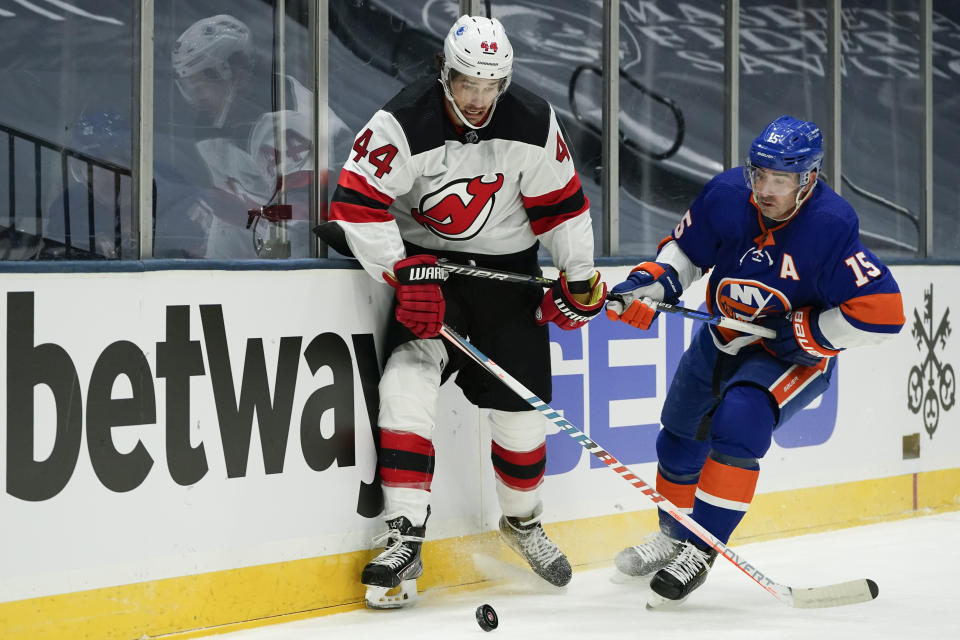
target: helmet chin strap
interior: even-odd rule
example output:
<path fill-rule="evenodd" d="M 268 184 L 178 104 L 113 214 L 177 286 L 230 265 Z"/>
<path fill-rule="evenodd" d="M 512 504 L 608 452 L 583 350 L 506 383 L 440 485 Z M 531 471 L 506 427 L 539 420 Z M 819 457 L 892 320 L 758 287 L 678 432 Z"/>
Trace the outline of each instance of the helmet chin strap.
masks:
<path fill-rule="evenodd" d="M 441 78 L 437 79 L 441 84 L 443 88 L 445 96 L 453 110 L 460 120 L 465 126 L 474 130 L 478 130 L 487 126 L 491 120 L 500 97 L 504 91 L 499 92 L 490 108 L 490 110 L 483 122 L 478 126 L 471 124 L 459 109 L 446 82 Z"/>
<path fill-rule="evenodd" d="M 232 84 L 228 86 L 227 94 L 224 100 L 223 105 L 213 124 L 214 127 L 218 128 L 222 128 L 229 112 L 235 97 L 236 92 Z"/>

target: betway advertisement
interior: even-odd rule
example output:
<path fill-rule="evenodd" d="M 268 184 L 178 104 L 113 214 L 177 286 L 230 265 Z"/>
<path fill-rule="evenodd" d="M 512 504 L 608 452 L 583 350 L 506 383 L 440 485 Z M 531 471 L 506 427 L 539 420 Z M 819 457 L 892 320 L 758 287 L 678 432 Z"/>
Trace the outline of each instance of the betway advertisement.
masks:
<path fill-rule="evenodd" d="M 122 273 L 4 274 L 0 295 L 0 402 L 2 406 L 0 602 L 366 549 L 381 526 L 374 437 L 385 324 L 392 292 L 359 270 L 319 268 L 288 271 L 157 271 Z M 907 323 L 902 333 L 886 345 L 842 353 L 831 389 L 775 434 L 775 443 L 763 462 L 758 492 L 771 492 L 956 467 L 960 458 L 960 413 L 955 411 L 955 369 L 960 359 L 949 316 L 960 297 L 954 286 L 960 267 L 894 267 L 903 292 Z M 697 323 L 664 313 L 650 331 L 642 332 L 600 317 L 578 332 L 552 331 L 553 408 L 650 483 L 655 479 L 655 440 L 666 389 Z M 428 538 L 436 539 L 493 530 L 498 515 L 485 417 L 449 382 L 442 393 L 435 436 L 437 455 Z M 566 434 L 548 425 L 548 465 L 544 491 L 545 519 L 555 523 L 651 507 L 641 493 L 608 470 Z M 702 283 L 684 294 L 683 305 L 702 309 Z M 626 276 L 627 266 L 602 269 L 611 284 Z"/>

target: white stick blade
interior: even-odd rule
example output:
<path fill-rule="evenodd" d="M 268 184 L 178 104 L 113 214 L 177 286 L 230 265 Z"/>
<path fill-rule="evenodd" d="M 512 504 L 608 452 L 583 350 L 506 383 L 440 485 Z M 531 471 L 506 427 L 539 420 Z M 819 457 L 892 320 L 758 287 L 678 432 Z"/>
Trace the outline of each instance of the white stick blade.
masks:
<path fill-rule="evenodd" d="M 794 608 L 822 608 L 847 605 L 870 601 L 876 598 L 878 594 L 878 585 L 871 579 L 861 579 L 828 586 L 809 588 L 792 588 L 793 604 Z"/>

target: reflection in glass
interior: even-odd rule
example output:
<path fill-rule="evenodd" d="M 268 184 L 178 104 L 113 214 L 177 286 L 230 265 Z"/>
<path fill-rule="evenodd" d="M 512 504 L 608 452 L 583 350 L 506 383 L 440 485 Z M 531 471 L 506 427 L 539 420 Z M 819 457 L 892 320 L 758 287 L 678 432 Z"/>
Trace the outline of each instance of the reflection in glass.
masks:
<path fill-rule="evenodd" d="M 921 79 L 919 73 L 919 17 L 915 1 L 889 0 L 880 3 L 870 0 L 847 0 L 844 4 L 842 27 L 842 59 L 843 195 L 859 213 L 862 241 L 881 257 L 915 257 L 919 243 L 918 215 L 920 202 Z"/>
<path fill-rule="evenodd" d="M 308 87 L 311 72 L 308 1 L 268 3 L 257 0 L 227 2 L 210 0 L 203 2 L 173 2 L 156 6 L 155 94 L 155 179 L 157 183 L 156 230 L 154 252 L 157 257 L 198 257 L 222 259 L 308 257 L 310 237 L 309 224 L 313 178 L 313 93 Z M 281 4 L 285 14 L 277 20 Z"/>
<path fill-rule="evenodd" d="M 20 3 L 2 17 L 3 36 L 0 40 L 0 86 L 4 95 L 0 103 L 0 260 L 137 258 L 136 236 L 132 222 L 130 121 L 132 86 L 132 22 L 131 3 L 119 0 L 105 0 L 83 11 L 68 4 L 44 5 Z"/>
<path fill-rule="evenodd" d="M 707 0 L 679 4 L 658 3 L 641 10 L 630 4 L 621 4 L 621 34 L 620 128 L 621 134 L 620 249 L 622 254 L 654 257 L 658 244 L 672 229 L 706 182 L 722 169 L 723 117 L 723 5 Z"/>
<path fill-rule="evenodd" d="M 936 0 L 933 4 L 933 136 L 934 140 L 933 157 L 933 203 L 934 217 L 933 222 L 934 238 L 933 257 L 954 260 L 960 258 L 960 181 L 956 180 L 960 172 L 960 159 L 957 152 L 960 147 L 960 120 L 956 117 L 960 109 L 960 4 L 950 0 Z"/>

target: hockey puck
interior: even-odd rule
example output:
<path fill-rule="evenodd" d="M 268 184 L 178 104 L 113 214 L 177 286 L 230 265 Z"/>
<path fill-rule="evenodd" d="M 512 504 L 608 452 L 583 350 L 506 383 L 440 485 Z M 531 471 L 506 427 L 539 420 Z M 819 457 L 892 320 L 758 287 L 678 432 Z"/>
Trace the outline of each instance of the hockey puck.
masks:
<path fill-rule="evenodd" d="M 493 607 L 488 604 L 483 604 L 476 609 L 476 619 L 479 626 L 485 631 L 491 631 L 497 628 L 498 624 L 498 617 Z"/>

